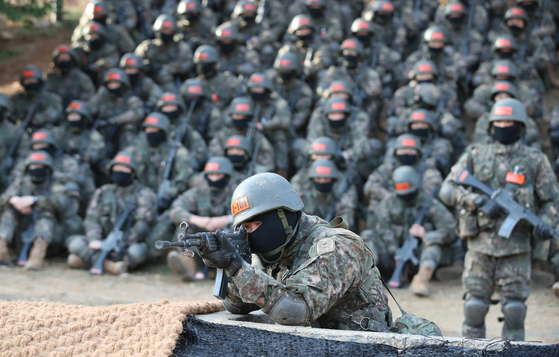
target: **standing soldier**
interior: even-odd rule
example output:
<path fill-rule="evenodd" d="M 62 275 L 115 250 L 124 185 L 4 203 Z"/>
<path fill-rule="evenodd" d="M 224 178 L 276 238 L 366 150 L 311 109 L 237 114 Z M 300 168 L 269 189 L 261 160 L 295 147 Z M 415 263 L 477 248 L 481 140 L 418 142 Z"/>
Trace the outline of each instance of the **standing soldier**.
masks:
<path fill-rule="evenodd" d="M 95 86 L 89 77 L 78 68 L 79 60 L 75 51 L 66 45 L 58 45 L 53 52 L 51 65 L 52 71 L 47 74 L 48 91 L 58 94 L 62 99 L 64 109 L 74 100 L 88 101 L 95 93 Z"/>
<path fill-rule="evenodd" d="M 194 52 L 200 45 L 214 45 L 215 41 L 214 37 L 216 21 L 216 16 L 210 8 L 201 4 L 199 0 L 181 0 L 178 5 L 177 10 L 177 24 L 183 40 L 187 42 Z"/>
<path fill-rule="evenodd" d="M 468 170 L 471 175 L 492 189 L 511 189 L 514 198 L 520 205 L 536 214 L 553 227 L 557 224 L 559 197 L 559 188 L 547 157 L 538 149 L 527 147 L 519 140 L 526 125 L 526 114 L 523 104 L 513 99 L 504 99 L 494 104 L 490 116 L 490 132 L 494 139 L 493 143 L 474 146 L 459 159 L 446 179 L 440 193 L 441 200 L 446 204 L 460 209 L 459 224 L 461 237 L 467 240 L 468 248 L 462 282 L 465 292 L 463 335 L 470 338 L 485 338 L 485 316 L 489 309 L 491 297 L 496 287 L 500 289 L 501 309 L 504 315 L 504 323 L 501 338 L 509 340 L 524 340 L 525 335 L 524 324 L 526 309 L 524 302 L 530 294 L 531 238 L 540 242 L 551 239 L 552 231 L 542 224 L 535 227 L 521 222 L 514 227 L 509 238 L 500 237 L 498 232 L 505 218 L 497 204 L 492 199 L 458 184 L 455 180 L 466 175 L 463 170 Z"/>
<path fill-rule="evenodd" d="M 73 235 L 68 240 L 67 246 L 70 254 L 67 261 L 70 268 L 77 269 L 88 268 L 96 262 L 101 254 L 102 243 L 113 229 L 116 223 L 122 216 L 130 202 L 135 202 L 134 208 L 128 216 L 122 230 L 124 234 L 120 254 L 111 254 L 103 263 L 103 269 L 110 274 L 119 275 L 127 272 L 129 268 L 135 268 L 146 261 L 147 251 L 146 244 L 142 242 L 149 234 L 150 226 L 156 217 L 157 206 L 154 192 L 142 185 L 136 180 L 137 166 L 133 156 L 120 151 L 108 165 L 109 171 L 114 183 L 104 185 L 96 190 L 87 210 L 85 221 L 85 235 Z"/>
<path fill-rule="evenodd" d="M 157 102 L 163 93 L 161 88 L 148 76 L 145 73 L 145 68 L 143 64 L 143 59 L 139 56 L 133 53 L 124 54 L 120 60 L 119 67 L 129 76 L 131 91 L 133 95 L 141 99 L 144 103 L 145 112 L 148 113 L 154 110 Z"/>
<path fill-rule="evenodd" d="M 228 71 L 236 75 L 249 76 L 260 68 L 260 62 L 259 55 L 256 51 L 247 49 L 247 47 L 242 44 L 244 42 L 239 43 L 239 35 L 237 27 L 230 22 L 225 22 L 217 27 L 215 34 L 215 38 L 219 49 L 220 63 L 220 71 L 224 72 Z"/>

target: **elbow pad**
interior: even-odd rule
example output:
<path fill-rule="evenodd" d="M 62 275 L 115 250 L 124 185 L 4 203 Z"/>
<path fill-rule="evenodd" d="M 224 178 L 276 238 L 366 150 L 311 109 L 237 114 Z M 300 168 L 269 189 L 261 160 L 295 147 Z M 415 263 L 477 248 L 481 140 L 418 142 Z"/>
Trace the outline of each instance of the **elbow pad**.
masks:
<path fill-rule="evenodd" d="M 308 307 L 302 296 L 293 296 L 284 291 L 279 291 L 277 292 L 284 295 L 272 309 L 268 315 L 275 322 L 282 325 L 303 325 L 310 321 L 310 315 Z"/>

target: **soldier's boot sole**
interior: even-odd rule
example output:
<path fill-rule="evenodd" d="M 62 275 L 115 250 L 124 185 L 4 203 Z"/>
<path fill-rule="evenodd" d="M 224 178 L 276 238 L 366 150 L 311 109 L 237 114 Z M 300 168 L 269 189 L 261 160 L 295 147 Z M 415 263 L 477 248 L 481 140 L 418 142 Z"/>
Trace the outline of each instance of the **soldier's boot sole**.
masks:
<path fill-rule="evenodd" d="M 435 276 L 438 281 L 452 281 L 461 280 L 462 275 L 464 270 L 464 267 L 462 263 L 454 263 L 453 265 L 445 267 L 440 268 L 435 272 Z"/>
<path fill-rule="evenodd" d="M 195 276 L 196 268 L 195 263 L 193 259 L 185 256 L 176 251 L 171 251 L 167 256 L 167 263 L 172 272 L 176 274 L 181 276 L 182 280 L 186 282 L 191 282 L 195 280 Z"/>
<path fill-rule="evenodd" d="M 434 270 L 430 266 L 426 266 L 422 265 L 419 269 L 418 273 L 414 276 L 410 285 L 410 290 L 416 295 L 420 296 L 425 297 L 429 296 L 429 282 L 432 276 Z"/>
<path fill-rule="evenodd" d="M 43 266 L 47 250 L 49 243 L 45 240 L 41 238 L 36 238 L 30 251 L 29 258 L 24 266 L 24 270 L 40 270 Z"/>
<path fill-rule="evenodd" d="M 9 266 L 10 264 L 11 266 L 9 253 L 7 245 L 8 243 L 6 239 L 2 238 L 0 238 L 0 265 L 4 265 Z"/>
<path fill-rule="evenodd" d="M 554 294 L 558 299 L 559 297 L 559 282 L 555 282 L 552 287 L 552 290 Z"/>
<path fill-rule="evenodd" d="M 114 262 L 107 259 L 103 262 L 103 267 L 104 271 L 110 274 L 116 275 L 120 275 L 128 272 L 128 263 L 124 261 Z"/>
<path fill-rule="evenodd" d="M 531 274 L 531 279 L 532 283 L 543 286 L 548 287 L 552 285 L 553 285 L 556 280 L 554 274 L 543 270 L 537 269 L 532 269 Z"/>
<path fill-rule="evenodd" d="M 82 258 L 75 254 L 69 254 L 67 261 L 68 266 L 73 269 L 82 269 L 85 267 L 85 263 Z"/>

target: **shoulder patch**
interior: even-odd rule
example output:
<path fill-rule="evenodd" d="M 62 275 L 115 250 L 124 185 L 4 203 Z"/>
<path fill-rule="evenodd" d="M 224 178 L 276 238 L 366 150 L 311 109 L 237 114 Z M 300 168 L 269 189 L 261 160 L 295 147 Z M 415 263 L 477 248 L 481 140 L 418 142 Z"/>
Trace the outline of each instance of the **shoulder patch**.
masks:
<path fill-rule="evenodd" d="M 335 249 L 335 243 L 333 239 L 329 238 L 324 238 L 317 242 L 316 247 L 316 252 L 318 256 L 326 254 L 334 251 Z"/>

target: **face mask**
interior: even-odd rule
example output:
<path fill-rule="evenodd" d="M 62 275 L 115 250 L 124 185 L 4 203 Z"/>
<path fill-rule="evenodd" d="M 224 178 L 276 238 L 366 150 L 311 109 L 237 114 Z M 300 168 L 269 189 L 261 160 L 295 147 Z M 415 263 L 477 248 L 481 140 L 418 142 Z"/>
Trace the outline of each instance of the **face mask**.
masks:
<path fill-rule="evenodd" d="M 356 55 L 345 55 L 344 57 L 343 64 L 345 67 L 350 68 L 356 68 L 358 63 L 358 56 Z"/>
<path fill-rule="evenodd" d="M 509 59 L 513 57 L 513 51 L 509 51 L 505 52 L 501 51 L 498 51 L 497 53 L 500 59 Z"/>
<path fill-rule="evenodd" d="M 403 195 L 399 195 L 398 197 L 403 201 L 406 203 L 413 203 L 416 199 L 418 195 L 418 191 L 414 191 L 414 192 Z"/>
<path fill-rule="evenodd" d="M 235 43 L 233 42 L 229 42 L 231 43 L 219 43 L 220 47 L 222 51 L 222 52 L 226 53 L 230 53 L 230 52 L 234 51 L 235 47 Z"/>
<path fill-rule="evenodd" d="M 236 129 L 241 131 L 246 129 L 248 126 L 252 118 L 251 117 L 247 117 L 243 119 L 234 119 L 232 120 L 233 124 Z"/>
<path fill-rule="evenodd" d="M 158 35 L 159 39 L 164 43 L 166 44 L 170 43 L 174 41 L 174 32 L 173 34 L 169 34 L 161 33 L 161 31 Z"/>
<path fill-rule="evenodd" d="M 311 31 L 311 33 L 304 35 L 299 35 L 297 36 L 300 41 L 307 43 L 311 42 L 313 39 L 313 34 Z"/>
<path fill-rule="evenodd" d="M 209 180 L 206 176 L 206 180 L 211 189 L 218 190 L 223 190 L 226 185 L 228 181 L 228 176 L 224 176 L 224 177 L 216 181 L 213 181 Z"/>
<path fill-rule="evenodd" d="M 185 14 L 184 18 L 188 21 L 192 23 L 193 22 L 197 22 L 199 20 L 200 16 L 198 13 L 189 13 Z"/>
<path fill-rule="evenodd" d="M 282 83 L 286 83 L 292 80 L 295 74 L 293 71 L 283 72 L 285 71 L 280 71 L 279 70 L 278 75 L 280 78 Z"/>
<path fill-rule="evenodd" d="M 266 91 L 262 92 L 261 93 L 257 92 L 250 91 L 250 95 L 253 101 L 257 101 L 258 102 L 262 101 L 266 99 Z"/>
<path fill-rule="evenodd" d="M 365 34 L 367 35 L 358 35 L 356 36 L 359 41 L 365 46 L 368 46 L 370 44 L 371 38 L 369 34 Z"/>
<path fill-rule="evenodd" d="M 428 49 L 431 53 L 435 54 L 439 54 L 442 53 L 443 49 L 443 47 L 437 48 L 432 47 L 428 47 Z"/>
<path fill-rule="evenodd" d="M 315 19 L 322 17 L 324 13 L 324 9 L 320 7 L 319 8 L 309 7 L 308 10 L 310 15 Z"/>
<path fill-rule="evenodd" d="M 536 10 L 536 5 L 532 3 L 530 4 L 521 4 L 521 7 L 528 13 L 534 13 Z"/>
<path fill-rule="evenodd" d="M 459 16 L 461 17 L 449 17 L 448 20 L 454 27 L 459 27 L 463 22 L 463 17 Z"/>
<path fill-rule="evenodd" d="M 128 74 L 129 80 L 130 78 L 130 82 L 134 87 L 138 82 L 140 73 L 135 73 L 133 74 Z"/>
<path fill-rule="evenodd" d="M 204 102 L 204 98 L 203 97 L 193 98 L 183 97 L 184 102 L 186 103 L 186 107 L 189 108 L 192 102 L 194 102 L 194 106 L 195 108 L 199 108 L 203 103 Z"/>
<path fill-rule="evenodd" d="M 410 133 L 420 138 L 424 139 L 428 137 L 429 133 L 429 129 L 427 128 L 424 128 L 420 129 L 412 129 L 411 128 Z"/>
<path fill-rule="evenodd" d="M 512 26 L 508 26 L 509 29 L 511 33 L 515 36 L 516 36 L 520 34 L 524 31 L 524 29 L 515 25 L 510 25 Z"/>
<path fill-rule="evenodd" d="M 251 221 L 259 221 L 263 223 L 254 231 L 248 235 L 250 244 L 252 251 L 259 255 L 263 263 L 271 264 L 279 260 L 283 254 L 282 246 L 286 248 L 295 240 L 298 234 L 298 223 L 301 216 L 301 212 L 292 212 L 285 210 L 282 211 L 285 215 L 288 225 L 294 230 L 294 234 L 290 237 L 286 235 L 284 227 L 277 210 L 273 210 L 254 217 Z"/>
<path fill-rule="evenodd" d="M 227 158 L 232 162 L 234 168 L 239 170 L 244 168 L 245 164 L 246 164 L 245 159 L 245 155 L 235 155 L 227 154 Z"/>
<path fill-rule="evenodd" d="M 94 20 L 94 21 L 102 24 L 105 25 L 107 20 L 107 16 L 103 16 L 99 17 L 95 17 Z"/>
<path fill-rule="evenodd" d="M 337 120 L 332 120 L 328 119 L 329 124 L 332 129 L 334 130 L 338 130 L 344 127 L 346 123 L 347 117 L 343 118 L 345 119 Z"/>
<path fill-rule="evenodd" d="M 255 23 L 255 15 L 249 15 L 251 16 L 244 15 L 240 16 L 242 17 L 243 21 L 249 24 Z"/>
<path fill-rule="evenodd" d="M 124 91 L 124 89 L 123 85 L 118 86 L 120 87 L 114 88 L 113 89 L 107 88 L 107 89 L 111 94 L 117 97 L 121 97 Z"/>
<path fill-rule="evenodd" d="M 87 41 L 88 45 L 91 50 L 98 50 L 103 46 L 103 42 L 104 42 L 102 38 L 98 38 Z"/>
<path fill-rule="evenodd" d="M 113 182 L 119 186 L 124 187 L 129 186 L 132 182 L 132 178 L 131 180 L 132 175 L 131 173 L 127 173 L 119 171 L 113 171 L 112 174 Z"/>
<path fill-rule="evenodd" d="M 416 80 L 416 82 L 420 84 L 423 83 L 432 83 L 433 81 L 433 79 L 429 79 L 425 80 Z"/>
<path fill-rule="evenodd" d="M 163 143 L 166 139 L 166 135 L 164 131 L 160 130 L 156 132 L 154 132 L 146 133 L 147 140 L 150 146 L 155 147 L 157 147 Z"/>
<path fill-rule="evenodd" d="M 502 127 L 493 126 L 493 138 L 497 141 L 505 145 L 511 144 L 517 141 L 520 137 L 520 127 L 518 123 L 516 123 L 510 126 L 502 128 Z"/>
<path fill-rule="evenodd" d="M 213 63 L 198 63 L 196 66 L 197 74 L 205 76 L 203 77 L 209 78 L 213 77 L 216 73 L 215 68 L 215 64 Z"/>
<path fill-rule="evenodd" d="M 68 128 L 70 132 L 77 133 L 81 132 L 84 126 L 84 123 L 83 118 L 78 119 L 80 120 L 74 121 L 68 121 Z"/>
<path fill-rule="evenodd" d="M 178 119 L 180 115 L 180 111 L 178 109 L 173 111 L 167 112 L 161 112 L 164 114 L 172 121 Z"/>
<path fill-rule="evenodd" d="M 40 83 L 38 82 L 33 82 L 35 83 L 30 83 L 23 85 L 24 88 L 26 92 L 30 93 L 34 93 L 39 91 L 40 87 Z"/>
<path fill-rule="evenodd" d="M 47 167 L 45 166 L 41 166 L 43 167 L 28 170 L 29 175 L 32 182 L 38 184 L 45 182 L 47 177 Z"/>
<path fill-rule="evenodd" d="M 331 192 L 333 185 L 334 181 L 333 180 L 327 183 L 319 183 L 315 181 L 313 181 L 315 189 L 324 194 Z"/>
<path fill-rule="evenodd" d="M 414 102 L 413 108 L 416 109 L 423 109 L 432 110 L 434 107 L 424 102 L 420 99 L 416 100 Z"/>
<path fill-rule="evenodd" d="M 403 165 L 414 165 L 417 161 L 417 155 L 407 154 L 403 154 L 399 155 L 395 155 L 398 161 Z"/>
<path fill-rule="evenodd" d="M 375 21 L 377 23 L 382 25 L 387 23 L 390 19 L 390 16 L 386 14 L 378 14 L 378 13 L 373 16 L 373 21 Z"/>
<path fill-rule="evenodd" d="M 52 157 L 54 157 L 56 153 L 56 148 L 52 145 L 48 145 L 48 147 L 40 149 L 41 150 L 46 152 Z"/>
<path fill-rule="evenodd" d="M 69 73 L 74 66 L 72 61 L 56 61 L 55 66 L 64 74 Z"/>

